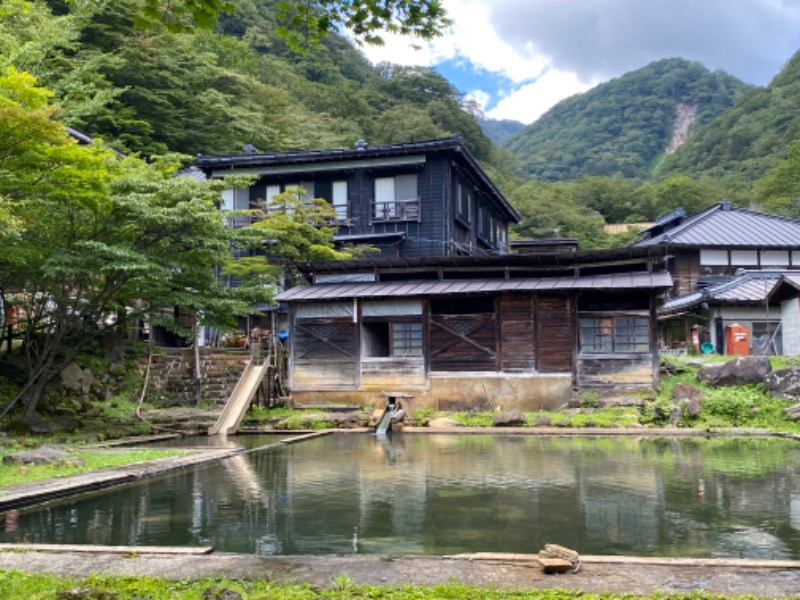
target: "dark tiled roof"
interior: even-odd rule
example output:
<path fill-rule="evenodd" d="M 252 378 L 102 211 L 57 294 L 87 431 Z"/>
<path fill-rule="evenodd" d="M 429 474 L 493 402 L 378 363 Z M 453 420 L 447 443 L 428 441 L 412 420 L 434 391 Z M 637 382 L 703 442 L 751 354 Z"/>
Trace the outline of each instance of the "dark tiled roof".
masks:
<path fill-rule="evenodd" d="M 686 216 L 685 210 L 681 206 L 675 210 L 665 215 L 663 215 L 657 218 L 655 224 L 658 225 L 664 225 L 671 222 L 675 221 L 681 218 Z"/>
<path fill-rule="evenodd" d="M 673 314 L 691 309 L 705 302 L 711 305 L 759 305 L 764 303 L 773 289 L 786 273 L 781 271 L 751 271 L 730 281 L 711 287 L 695 291 L 679 297 L 671 299 L 659 308 L 659 314 Z"/>
<path fill-rule="evenodd" d="M 791 219 L 743 209 L 733 208 L 726 202 L 722 202 L 686 218 L 671 227 L 668 222 L 658 224 L 646 232 L 648 237 L 634 244 L 637 247 L 660 245 L 698 247 L 800 247 L 800 220 Z"/>
<path fill-rule="evenodd" d="M 395 298 L 429 296 L 462 295 L 501 292 L 546 291 L 593 289 L 637 289 L 668 288 L 672 286 L 671 277 L 667 271 L 622 273 L 580 277 L 544 277 L 540 278 L 447 280 L 443 281 L 427 280 L 337 283 L 308 285 L 295 287 L 281 293 L 275 299 L 280 302 L 297 301 L 341 300 L 355 298 Z"/>
<path fill-rule="evenodd" d="M 205 172 L 201 170 L 194 166 L 189 167 L 184 169 L 179 170 L 176 174 L 176 176 L 181 177 L 185 177 L 193 179 L 197 181 L 203 181 L 207 179 Z"/>
<path fill-rule="evenodd" d="M 88 135 L 83 133 L 76 129 L 71 127 L 67 127 L 67 131 L 68 135 L 77 141 L 81 144 L 92 144 L 94 140 Z"/>
<path fill-rule="evenodd" d="M 398 144 L 394 144 L 371 147 L 364 145 L 350 149 L 341 149 L 268 153 L 249 152 L 237 155 L 206 156 L 198 155 L 195 162 L 196 167 L 208 172 L 226 169 L 310 164 L 324 162 L 339 162 L 351 160 L 364 160 L 440 151 L 453 151 L 465 161 L 494 197 L 501 207 L 513 221 L 519 222 L 521 216 L 507 200 L 484 171 L 478 162 L 456 135 L 448 138 Z"/>
<path fill-rule="evenodd" d="M 786 273 L 777 283 L 769 294 L 768 297 L 768 301 L 773 302 L 773 301 L 778 302 L 790 298 L 800 296 L 800 273 Z"/>

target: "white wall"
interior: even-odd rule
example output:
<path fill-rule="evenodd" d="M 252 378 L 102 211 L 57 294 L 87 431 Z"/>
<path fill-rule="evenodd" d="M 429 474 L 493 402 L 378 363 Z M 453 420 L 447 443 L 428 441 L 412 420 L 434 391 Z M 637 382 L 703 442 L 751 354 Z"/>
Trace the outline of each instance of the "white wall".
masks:
<path fill-rule="evenodd" d="M 781 316 L 782 314 L 783 339 L 784 353 L 787 355 L 800 355 L 800 298 L 793 298 L 782 303 Z"/>
<path fill-rule="evenodd" d="M 723 321 L 723 335 L 725 335 L 725 328 L 730 325 L 737 324 L 747 327 L 750 350 L 752 352 L 752 322 L 776 321 L 780 321 L 782 317 L 781 307 L 775 306 L 770 306 L 769 311 L 763 306 L 759 307 L 716 307 L 710 311 L 710 318 L 708 324 L 711 341 L 717 349 L 720 349 L 724 340 L 716 340 L 716 330 L 715 323 L 717 317 L 722 317 Z M 788 353 L 785 347 L 785 340 L 784 342 L 783 351 L 784 355 Z M 782 326 L 781 333 L 784 333 Z"/>

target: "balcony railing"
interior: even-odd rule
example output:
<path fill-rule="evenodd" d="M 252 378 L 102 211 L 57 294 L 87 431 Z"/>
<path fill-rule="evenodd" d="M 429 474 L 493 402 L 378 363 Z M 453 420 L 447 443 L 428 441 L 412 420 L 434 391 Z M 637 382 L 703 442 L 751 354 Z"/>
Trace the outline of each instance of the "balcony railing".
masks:
<path fill-rule="evenodd" d="M 390 201 L 373 202 L 372 207 L 372 218 L 374 222 L 389 221 L 420 221 L 420 197 L 415 198 Z"/>

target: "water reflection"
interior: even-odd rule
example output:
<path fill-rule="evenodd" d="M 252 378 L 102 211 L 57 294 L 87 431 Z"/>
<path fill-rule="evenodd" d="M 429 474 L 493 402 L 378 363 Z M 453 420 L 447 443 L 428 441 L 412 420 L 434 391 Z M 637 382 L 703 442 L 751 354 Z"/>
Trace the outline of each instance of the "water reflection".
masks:
<path fill-rule="evenodd" d="M 783 439 L 554 438 L 523 436 L 392 435 L 385 438 L 347 433 L 264 450 L 109 491 L 0 515 L 0 541 L 124 545 L 210 545 L 219 551 L 265 554 L 392 553 L 401 554 L 442 554 L 483 551 L 532 553 L 549 543 L 560 543 L 586 554 L 609 554 L 800 559 L 800 445 Z"/>

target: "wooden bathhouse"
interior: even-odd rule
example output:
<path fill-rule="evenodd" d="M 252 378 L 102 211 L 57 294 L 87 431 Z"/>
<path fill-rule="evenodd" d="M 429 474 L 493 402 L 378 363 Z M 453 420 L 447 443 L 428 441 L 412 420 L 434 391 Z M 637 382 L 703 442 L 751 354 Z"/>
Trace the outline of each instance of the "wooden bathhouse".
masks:
<path fill-rule="evenodd" d="M 386 392 L 403 392 L 406 408 L 531 410 L 561 406 L 586 389 L 600 391 L 654 387 L 659 375 L 655 312 L 660 295 L 673 286 L 662 248 L 625 248 L 601 251 L 472 257 L 468 256 L 407 259 L 377 259 L 312 263 L 299 266 L 307 283 L 282 292 L 276 299 L 289 305 L 289 385 L 295 405 L 342 404 L 380 405 Z"/>

